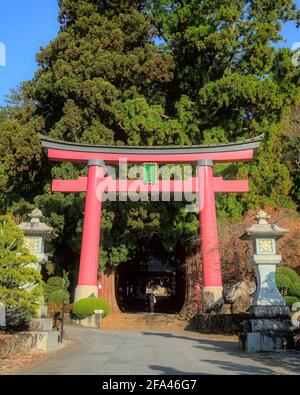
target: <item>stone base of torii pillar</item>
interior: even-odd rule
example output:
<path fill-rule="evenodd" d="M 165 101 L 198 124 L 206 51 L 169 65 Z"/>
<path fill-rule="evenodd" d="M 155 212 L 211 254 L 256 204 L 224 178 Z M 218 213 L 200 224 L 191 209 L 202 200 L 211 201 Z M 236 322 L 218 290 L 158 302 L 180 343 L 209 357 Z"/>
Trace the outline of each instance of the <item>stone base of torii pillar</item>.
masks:
<path fill-rule="evenodd" d="M 220 306 L 224 304 L 223 291 L 223 287 L 221 286 L 207 286 L 202 288 L 203 311 L 210 311 L 218 306 Z"/>
<path fill-rule="evenodd" d="M 75 294 L 74 299 L 75 302 L 79 300 L 91 297 L 98 297 L 98 287 L 96 286 L 82 286 L 78 285 L 75 290 Z"/>

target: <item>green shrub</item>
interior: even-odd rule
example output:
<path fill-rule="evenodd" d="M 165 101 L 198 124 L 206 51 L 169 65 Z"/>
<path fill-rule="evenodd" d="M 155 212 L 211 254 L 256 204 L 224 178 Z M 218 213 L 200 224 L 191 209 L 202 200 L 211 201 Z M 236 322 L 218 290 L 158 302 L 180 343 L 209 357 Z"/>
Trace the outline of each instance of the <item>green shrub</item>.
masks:
<path fill-rule="evenodd" d="M 47 301 L 51 303 L 60 304 L 64 301 L 67 303 L 69 302 L 69 298 L 70 296 L 68 292 L 66 291 L 57 291 L 59 292 L 54 292 L 49 294 L 47 298 Z"/>
<path fill-rule="evenodd" d="M 75 316 L 80 319 L 83 319 L 93 315 L 94 311 L 97 310 L 103 310 L 103 317 L 107 316 L 109 312 L 109 308 L 108 304 L 105 300 L 96 298 L 93 297 L 89 298 L 81 299 L 74 304 L 72 312 L 74 316 Z"/>
<path fill-rule="evenodd" d="M 46 302 L 48 302 L 60 304 L 64 301 L 69 304 L 70 299 L 70 295 L 68 291 L 66 289 L 65 281 L 63 278 L 59 277 L 51 277 L 53 278 L 49 278 L 47 282 L 44 286 L 44 297 Z"/>
<path fill-rule="evenodd" d="M 61 277 L 52 277 L 48 279 L 47 284 L 50 286 L 58 287 L 63 288 L 65 285 L 65 280 Z"/>
<path fill-rule="evenodd" d="M 290 295 L 297 297 L 299 297 L 300 299 L 300 283 L 295 283 L 297 284 L 292 284 L 289 290 L 290 291 Z"/>
<path fill-rule="evenodd" d="M 58 292 L 64 290 L 64 288 L 62 287 L 55 286 L 51 286 L 47 284 L 45 284 L 44 287 L 44 291 L 46 294 L 50 294 L 56 292 Z"/>
<path fill-rule="evenodd" d="M 4 302 L 6 309 L 6 313 L 7 325 L 9 328 L 18 329 L 29 322 L 35 316 L 43 291 L 43 282 L 40 273 L 30 264 L 37 262 L 37 258 L 29 253 L 24 247 L 24 235 L 22 231 L 16 224 L 11 216 L 0 216 L 0 302 Z"/>
<path fill-rule="evenodd" d="M 277 286 L 280 291 L 284 291 L 285 292 L 289 290 L 292 284 L 292 281 L 285 275 L 280 272 L 277 271 L 276 274 L 276 282 Z"/>
<path fill-rule="evenodd" d="M 296 298 L 300 297 L 300 276 L 292 269 L 288 267 L 282 266 L 281 266 L 277 269 L 276 274 L 276 282 L 279 289 L 283 296 L 290 297 L 296 297 Z"/>
<path fill-rule="evenodd" d="M 300 278 L 298 274 L 292 269 L 288 267 L 284 266 L 280 266 L 277 270 L 277 273 L 286 276 L 292 283 L 296 283 L 300 282 Z"/>
<path fill-rule="evenodd" d="M 300 299 L 294 296 L 287 296 L 283 298 L 285 299 L 285 301 L 288 306 L 292 306 L 295 303 L 300 301 Z"/>

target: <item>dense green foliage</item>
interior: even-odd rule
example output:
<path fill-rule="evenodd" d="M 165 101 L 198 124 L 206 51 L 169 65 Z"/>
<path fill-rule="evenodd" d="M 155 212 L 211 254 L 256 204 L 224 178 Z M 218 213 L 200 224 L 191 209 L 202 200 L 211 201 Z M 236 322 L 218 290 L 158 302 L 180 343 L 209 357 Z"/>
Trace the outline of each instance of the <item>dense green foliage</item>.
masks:
<path fill-rule="evenodd" d="M 283 139 L 284 155 L 285 163 L 293 180 L 293 186 L 291 191 L 291 195 L 299 208 L 300 206 L 300 102 L 298 101 L 294 107 L 287 109 L 286 115 L 283 122 Z"/>
<path fill-rule="evenodd" d="M 181 2 L 165 1 L 164 13 L 160 10 L 161 29 L 166 41 L 170 43 L 176 67 L 174 72 L 173 91 L 177 96 L 174 109 L 184 108 L 181 117 L 188 120 L 187 129 L 192 143 L 212 143 L 225 142 L 265 134 L 265 142 L 254 162 L 240 166 L 230 165 L 227 169 L 221 168 L 227 174 L 250 178 L 251 192 L 240 197 L 223 195 L 219 203 L 222 215 L 237 218 L 246 210 L 267 204 L 271 205 L 294 206 L 290 194 L 293 182 L 286 165 L 283 165 L 281 128 L 280 124 L 285 110 L 291 105 L 299 93 L 299 70 L 292 65 L 290 51 L 286 49 L 277 49 L 271 44 L 281 41 L 280 27 L 282 22 L 299 18 L 294 1 L 279 2 L 259 1 L 220 1 L 216 2 L 191 0 Z M 173 10 L 170 16 L 169 8 Z"/>
<path fill-rule="evenodd" d="M 280 266 L 276 272 L 276 282 L 279 289 L 282 294 L 285 298 L 288 305 L 292 304 L 300 300 L 300 277 L 293 269 L 284 266 Z"/>
<path fill-rule="evenodd" d="M 67 289 L 65 280 L 61 277 L 50 277 L 44 287 L 44 297 L 46 302 L 54 303 L 59 304 L 63 302 L 68 303 L 70 302 L 70 295 Z"/>
<path fill-rule="evenodd" d="M 285 298 L 284 296 L 285 301 L 288 306 L 292 306 L 295 303 L 299 302 L 299 298 L 292 296 L 286 296 Z"/>
<path fill-rule="evenodd" d="M 23 323 L 28 323 L 34 316 L 37 310 L 38 304 L 42 295 L 42 279 L 40 273 L 34 268 L 29 265 L 37 261 L 36 257 L 29 255 L 28 251 L 23 246 L 24 239 L 23 232 L 17 226 L 11 216 L 0 216 L 0 301 L 5 304 L 8 324 L 20 325 Z"/>
<path fill-rule="evenodd" d="M 264 143 L 254 161 L 248 164 L 216 166 L 215 173 L 222 173 L 225 178 L 250 178 L 250 193 L 241 195 L 220 195 L 217 202 L 219 216 L 225 219 L 240 219 L 246 210 L 264 205 L 288 207 L 294 209 L 299 201 L 299 172 L 296 168 L 295 155 L 288 156 L 287 152 L 296 152 L 297 142 L 294 138 L 288 140 L 282 131 L 299 94 L 299 70 L 292 63 L 290 50 L 273 46 L 282 40 L 280 32 L 282 22 L 299 21 L 299 14 L 293 1 L 289 0 L 272 2 L 265 0 L 250 1 L 222 0 L 215 2 L 204 0 L 171 1 L 167 0 L 124 0 L 59 0 L 61 29 L 57 37 L 37 54 L 39 68 L 33 80 L 24 83 L 19 92 L 14 92 L 8 107 L 0 112 L 0 149 L 2 154 L 0 164 L 0 208 L 22 216 L 25 206 L 34 202 L 41 207 L 58 235 L 54 245 L 54 262 L 69 271 L 74 270 L 74 262 L 78 262 L 83 218 L 84 196 L 79 194 L 51 194 L 50 189 L 50 178 L 76 178 L 87 170 L 68 163 L 51 165 L 42 153 L 37 136 L 39 132 L 54 138 L 77 142 L 120 145 L 207 144 L 241 140 L 265 133 Z M 122 262 L 133 260 L 144 261 L 151 253 L 176 265 L 183 262 L 190 238 L 197 233 L 198 222 L 197 215 L 186 211 L 183 203 L 107 203 L 104 207 L 102 226 L 102 250 L 99 264 L 115 266 Z"/>
<path fill-rule="evenodd" d="M 59 277 L 52 277 L 48 279 L 47 284 L 49 286 L 57 287 L 59 289 L 63 289 L 65 286 L 65 282 L 63 278 Z"/>
<path fill-rule="evenodd" d="M 94 311 L 99 310 L 103 310 L 103 317 L 107 316 L 109 312 L 109 308 L 108 304 L 105 300 L 96 298 L 94 297 L 90 297 L 92 298 L 88 298 L 82 299 L 76 302 L 73 306 L 72 312 L 74 316 L 80 319 L 84 319 L 94 314 Z"/>

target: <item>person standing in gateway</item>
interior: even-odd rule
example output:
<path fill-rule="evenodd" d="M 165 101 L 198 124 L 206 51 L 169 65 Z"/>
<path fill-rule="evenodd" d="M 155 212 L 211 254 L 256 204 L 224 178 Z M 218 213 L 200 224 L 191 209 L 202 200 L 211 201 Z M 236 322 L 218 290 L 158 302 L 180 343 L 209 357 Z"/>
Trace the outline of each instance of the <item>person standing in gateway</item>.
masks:
<path fill-rule="evenodd" d="M 154 293 L 152 292 L 150 295 L 149 301 L 150 305 L 150 313 L 154 313 L 155 308 L 156 300 Z"/>

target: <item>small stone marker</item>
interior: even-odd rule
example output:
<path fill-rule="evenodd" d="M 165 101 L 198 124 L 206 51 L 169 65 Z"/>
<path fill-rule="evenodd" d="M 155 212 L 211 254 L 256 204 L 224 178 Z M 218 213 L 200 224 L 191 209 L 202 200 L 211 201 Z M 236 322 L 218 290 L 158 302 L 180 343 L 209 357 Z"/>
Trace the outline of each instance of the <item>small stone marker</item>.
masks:
<path fill-rule="evenodd" d="M 2 303 L 0 303 L 0 327 L 6 327 L 6 309 L 4 304 Z"/>

